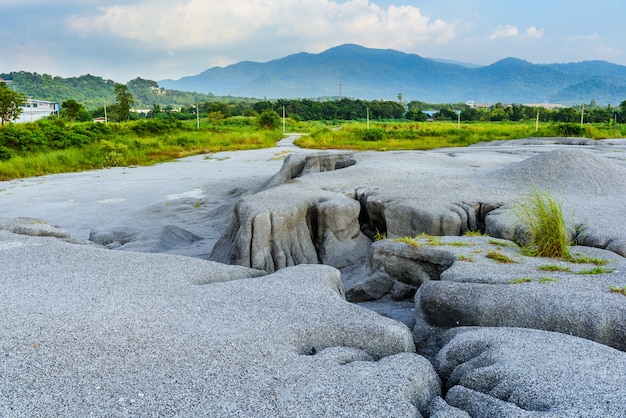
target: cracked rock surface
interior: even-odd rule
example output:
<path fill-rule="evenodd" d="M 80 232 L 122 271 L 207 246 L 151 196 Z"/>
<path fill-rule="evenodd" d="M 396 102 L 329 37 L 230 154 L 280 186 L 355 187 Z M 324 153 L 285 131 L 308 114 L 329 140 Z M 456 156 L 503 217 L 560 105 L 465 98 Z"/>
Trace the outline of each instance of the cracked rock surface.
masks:
<path fill-rule="evenodd" d="M 625 140 L 533 139 L 496 142 L 460 149 L 388 153 L 311 152 L 294 149 L 288 141 L 276 149 L 193 157 L 154 167 L 117 169 L 0 183 L 4 219 L 0 218 L 0 357 L 0 416 L 157 416 L 204 415 L 233 416 L 579 417 L 622 416 L 625 410 L 626 299 L 617 290 L 626 286 Z M 578 245 L 571 250 L 588 261 L 580 262 L 525 257 L 513 241 L 523 234 L 513 214 L 518 200 L 537 189 L 549 190 L 561 203 Z M 461 236 L 469 230 L 490 235 Z M 494 252 L 511 261 L 497 262 Z"/>

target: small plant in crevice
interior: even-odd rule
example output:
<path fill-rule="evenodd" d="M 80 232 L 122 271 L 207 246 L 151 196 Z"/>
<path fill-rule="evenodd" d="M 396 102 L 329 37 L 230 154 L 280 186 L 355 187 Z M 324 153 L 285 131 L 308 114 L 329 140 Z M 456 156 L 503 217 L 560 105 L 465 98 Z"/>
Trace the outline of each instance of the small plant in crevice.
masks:
<path fill-rule="evenodd" d="M 558 282 L 558 279 L 550 277 L 543 277 L 538 281 L 541 283 Z"/>
<path fill-rule="evenodd" d="M 609 263 L 609 259 L 604 259 L 585 256 L 579 254 L 575 254 L 570 256 L 567 260 L 568 261 L 575 264 L 592 264 L 598 266 L 604 266 Z"/>
<path fill-rule="evenodd" d="M 418 242 L 414 239 L 410 237 L 406 236 L 404 237 L 399 237 L 394 239 L 393 241 L 403 243 L 411 246 L 415 248 L 418 248 L 419 246 Z"/>
<path fill-rule="evenodd" d="M 499 263 L 506 264 L 516 263 L 515 262 L 515 260 L 507 256 L 506 255 L 496 251 L 489 251 L 485 256 L 485 257 L 493 260 Z"/>
<path fill-rule="evenodd" d="M 386 238 L 386 232 L 381 232 L 377 227 L 376 229 L 373 237 L 375 242 L 376 241 L 385 240 Z"/>
<path fill-rule="evenodd" d="M 558 272 L 567 272 L 571 271 L 569 267 L 555 264 L 551 264 L 549 265 L 543 265 L 538 267 L 539 271 Z"/>
<path fill-rule="evenodd" d="M 459 241 L 452 241 L 450 242 L 446 242 L 441 244 L 443 245 L 457 247 L 466 247 L 475 246 L 475 244 L 467 242 Z"/>
<path fill-rule="evenodd" d="M 480 232 L 482 231 L 468 231 L 466 232 L 465 232 L 464 236 L 473 237 L 480 237 L 489 236 L 485 233 Z"/>
<path fill-rule="evenodd" d="M 569 247 L 571 240 L 561 206 L 549 192 L 535 190 L 526 200 L 521 202 L 515 213 L 519 221 L 523 225 L 525 232 L 523 250 L 529 255 L 538 257 L 565 258 L 570 258 Z"/>
<path fill-rule="evenodd" d="M 612 293 L 619 293 L 625 296 L 626 296 L 626 286 L 619 288 L 614 286 L 610 286 L 609 288 Z"/>
<path fill-rule="evenodd" d="M 470 255 L 471 256 L 464 255 L 460 255 L 459 257 L 458 255 L 458 260 L 461 261 L 469 262 L 473 262 L 475 261 L 473 257 Z"/>
<path fill-rule="evenodd" d="M 425 245 L 434 246 L 440 246 L 445 244 L 442 242 L 440 237 L 430 235 L 425 233 L 421 233 L 415 237 L 416 240 L 421 241 L 425 241 L 424 243 Z"/>
<path fill-rule="evenodd" d="M 514 242 L 502 240 L 493 239 L 489 239 L 489 244 L 498 246 L 503 247 L 517 247 L 517 246 Z"/>
<path fill-rule="evenodd" d="M 528 277 L 523 277 L 519 278 L 515 278 L 509 282 L 511 283 L 509 284 L 516 284 L 529 283 L 533 281 L 533 279 Z"/>
<path fill-rule="evenodd" d="M 580 275 L 592 275 L 609 274 L 614 272 L 615 270 L 610 268 L 602 267 L 598 266 L 593 268 L 577 271 L 576 270 L 575 274 Z"/>

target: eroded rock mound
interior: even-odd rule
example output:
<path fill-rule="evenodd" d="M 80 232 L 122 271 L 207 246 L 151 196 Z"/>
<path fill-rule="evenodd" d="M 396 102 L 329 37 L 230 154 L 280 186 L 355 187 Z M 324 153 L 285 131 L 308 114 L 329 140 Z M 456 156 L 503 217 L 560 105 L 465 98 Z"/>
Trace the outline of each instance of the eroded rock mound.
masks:
<path fill-rule="evenodd" d="M 47 221 L 40 219 L 25 217 L 20 217 L 18 218 L 0 218 L 0 230 L 5 230 L 13 233 L 32 236 L 48 236 L 65 239 L 71 238 L 69 233 L 58 226 L 54 225 Z"/>
<path fill-rule="evenodd" d="M 626 368 L 617 366 L 626 362 L 626 353 L 589 341 L 566 335 L 536 330 L 513 328 L 457 328 L 445 334 L 439 342 L 443 347 L 438 353 L 435 360 L 436 368 L 443 380 L 448 404 L 468 412 L 470 416 L 478 418 L 543 416 L 556 417 L 613 417 L 622 416 L 626 410 Z"/>
<path fill-rule="evenodd" d="M 187 257 L 106 250 L 102 247 L 70 244 L 50 237 L 32 237 L 0 231 L 0 284 L 0 311 L 12 313 L 4 318 L 0 332 L 0 351 L 3 357 L 0 378 L 0 416 L 88 416 L 95 413 L 124 416 L 212 415 L 221 416 L 380 416 L 415 417 L 425 413 L 435 397 L 441 396 L 440 381 L 431 363 L 415 353 L 411 333 L 405 325 L 344 301 L 339 271 L 329 266 L 297 266 L 269 275 L 245 267 L 220 264 Z M 49 396 L 62 386 L 64 396 Z"/>
<path fill-rule="evenodd" d="M 260 192 L 254 195 L 245 197 L 237 204 L 233 220 L 226 233 L 217 243 L 211 256 L 211 260 L 246 266 L 272 272 L 285 267 L 301 264 L 316 264 L 320 263 L 341 267 L 352 264 L 366 255 L 370 240 L 360 232 L 359 216 L 360 206 L 353 198 L 337 193 L 303 187 L 298 184 L 291 183 Z"/>
<path fill-rule="evenodd" d="M 533 187 L 561 194 L 570 193 L 579 194 L 583 193 L 592 195 L 612 193 L 624 189 L 624 178 L 626 178 L 626 168 L 616 164 L 608 159 L 583 149 L 576 149 L 566 148 L 543 153 L 514 164 L 495 170 L 486 174 L 507 183 L 528 188 Z"/>

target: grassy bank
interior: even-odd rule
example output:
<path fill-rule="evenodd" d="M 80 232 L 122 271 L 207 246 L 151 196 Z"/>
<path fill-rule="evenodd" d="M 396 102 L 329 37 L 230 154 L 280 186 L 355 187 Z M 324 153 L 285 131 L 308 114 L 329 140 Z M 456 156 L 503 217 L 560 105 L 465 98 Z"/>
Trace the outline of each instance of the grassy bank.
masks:
<path fill-rule="evenodd" d="M 213 126 L 204 121 L 198 130 L 193 120 L 193 124 L 176 123 L 168 124 L 142 121 L 122 124 L 113 124 L 105 126 L 101 124 L 58 124 L 51 127 L 46 125 L 26 124 L 22 126 L 15 126 L 4 132 L 4 141 L 0 142 L 8 155 L 0 161 L 0 181 L 57 173 L 73 172 L 118 166 L 148 165 L 193 155 L 229 150 L 241 150 L 272 147 L 281 136 L 277 131 L 258 130 L 254 125 L 242 123 L 220 126 Z"/>
<path fill-rule="evenodd" d="M 342 124 L 339 129 L 330 127 L 319 127 L 313 130 L 310 135 L 300 139 L 295 143 L 303 148 L 329 149 L 374 150 L 378 151 L 395 150 L 424 150 L 447 147 L 459 147 L 472 145 L 481 142 L 527 138 L 532 136 L 541 137 L 574 136 L 600 139 L 626 136 L 626 130 L 614 126 L 602 125 L 586 125 L 582 127 L 578 124 L 546 124 L 536 131 L 535 124 L 531 122 L 491 122 L 463 123 L 459 126 L 456 122 L 371 122 L 368 129 L 367 124 L 363 122 Z"/>
<path fill-rule="evenodd" d="M 254 117 L 230 117 L 216 124 L 207 119 L 196 120 L 182 121 L 163 119 L 152 119 L 122 123 L 105 124 L 93 123 L 70 123 L 59 120 L 46 120 L 19 125 L 8 125 L 0 130 L 0 181 L 55 173 L 72 172 L 118 166 L 149 165 L 187 156 L 229 150 L 239 150 L 272 147 L 281 137 L 281 129 L 271 130 L 259 129 Z M 626 136 L 626 128 L 613 125 L 543 124 L 537 132 L 533 122 L 485 122 L 463 123 L 459 127 L 456 122 L 371 122 L 368 127 L 366 122 L 297 121 L 287 118 L 285 128 L 287 132 L 310 133 L 295 141 L 298 146 L 316 149 L 385 150 L 424 150 L 448 147 L 461 147 L 483 142 L 532 137 L 576 136 L 598 139 Z"/>

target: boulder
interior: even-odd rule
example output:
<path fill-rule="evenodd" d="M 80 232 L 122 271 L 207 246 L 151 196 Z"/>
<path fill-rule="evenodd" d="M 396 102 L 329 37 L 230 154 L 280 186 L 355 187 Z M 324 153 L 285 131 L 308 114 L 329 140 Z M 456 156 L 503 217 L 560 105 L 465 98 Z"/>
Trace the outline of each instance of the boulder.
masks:
<path fill-rule="evenodd" d="M 4 230 L 18 234 L 33 236 L 49 236 L 58 238 L 69 239 L 71 238 L 69 233 L 58 226 L 54 225 L 47 221 L 40 219 L 27 217 L 5 218 L 0 217 L 0 230 Z"/>
<path fill-rule="evenodd" d="M 626 368 L 617 366 L 626 362 L 626 353 L 590 341 L 567 335 L 537 330 L 513 328 L 483 328 L 461 327 L 447 332 L 438 340 L 442 348 L 435 358 L 435 366 L 441 377 L 446 390 L 445 400 L 449 405 L 467 412 L 471 417 L 533 417 L 537 416 L 560 417 L 613 417 L 622 416 L 626 410 Z"/>
<path fill-rule="evenodd" d="M 544 258 L 525 257 L 515 245 L 498 245 L 500 241 L 482 238 L 471 238 L 477 244 L 472 247 L 449 247 L 448 251 L 460 258 L 463 252 L 470 260 L 456 262 L 439 276 L 441 280 L 431 280 L 422 284 L 415 295 L 416 313 L 416 324 L 413 331 L 417 345 L 425 344 L 432 332 L 457 326 L 520 327 L 553 331 L 589 339 L 626 352 L 626 305 L 621 294 L 612 292 L 611 288 L 621 288 L 626 285 L 626 261 L 612 252 L 581 247 L 572 247 L 572 251 L 576 256 L 599 262 L 606 261 L 608 265 L 601 267 L 588 263 L 581 264 Z M 501 254 L 511 261 L 505 263 L 489 258 L 490 254 Z"/>
<path fill-rule="evenodd" d="M 256 268 L 272 272 L 285 267 L 301 264 L 311 264 L 324 263 L 339 268 L 351 265 L 364 258 L 370 243 L 369 239 L 362 234 L 359 227 L 359 205 L 353 198 L 340 193 L 304 187 L 294 180 L 287 184 L 244 197 L 237 203 L 233 219 L 226 232 L 216 244 L 211 255 L 211 260 Z"/>
<path fill-rule="evenodd" d="M 143 229 L 127 227 L 95 228 L 91 230 L 89 240 L 93 242 L 111 249 L 142 252 L 159 253 L 183 253 L 196 242 L 201 241 L 202 237 L 175 225 L 164 225 L 166 226 Z"/>

